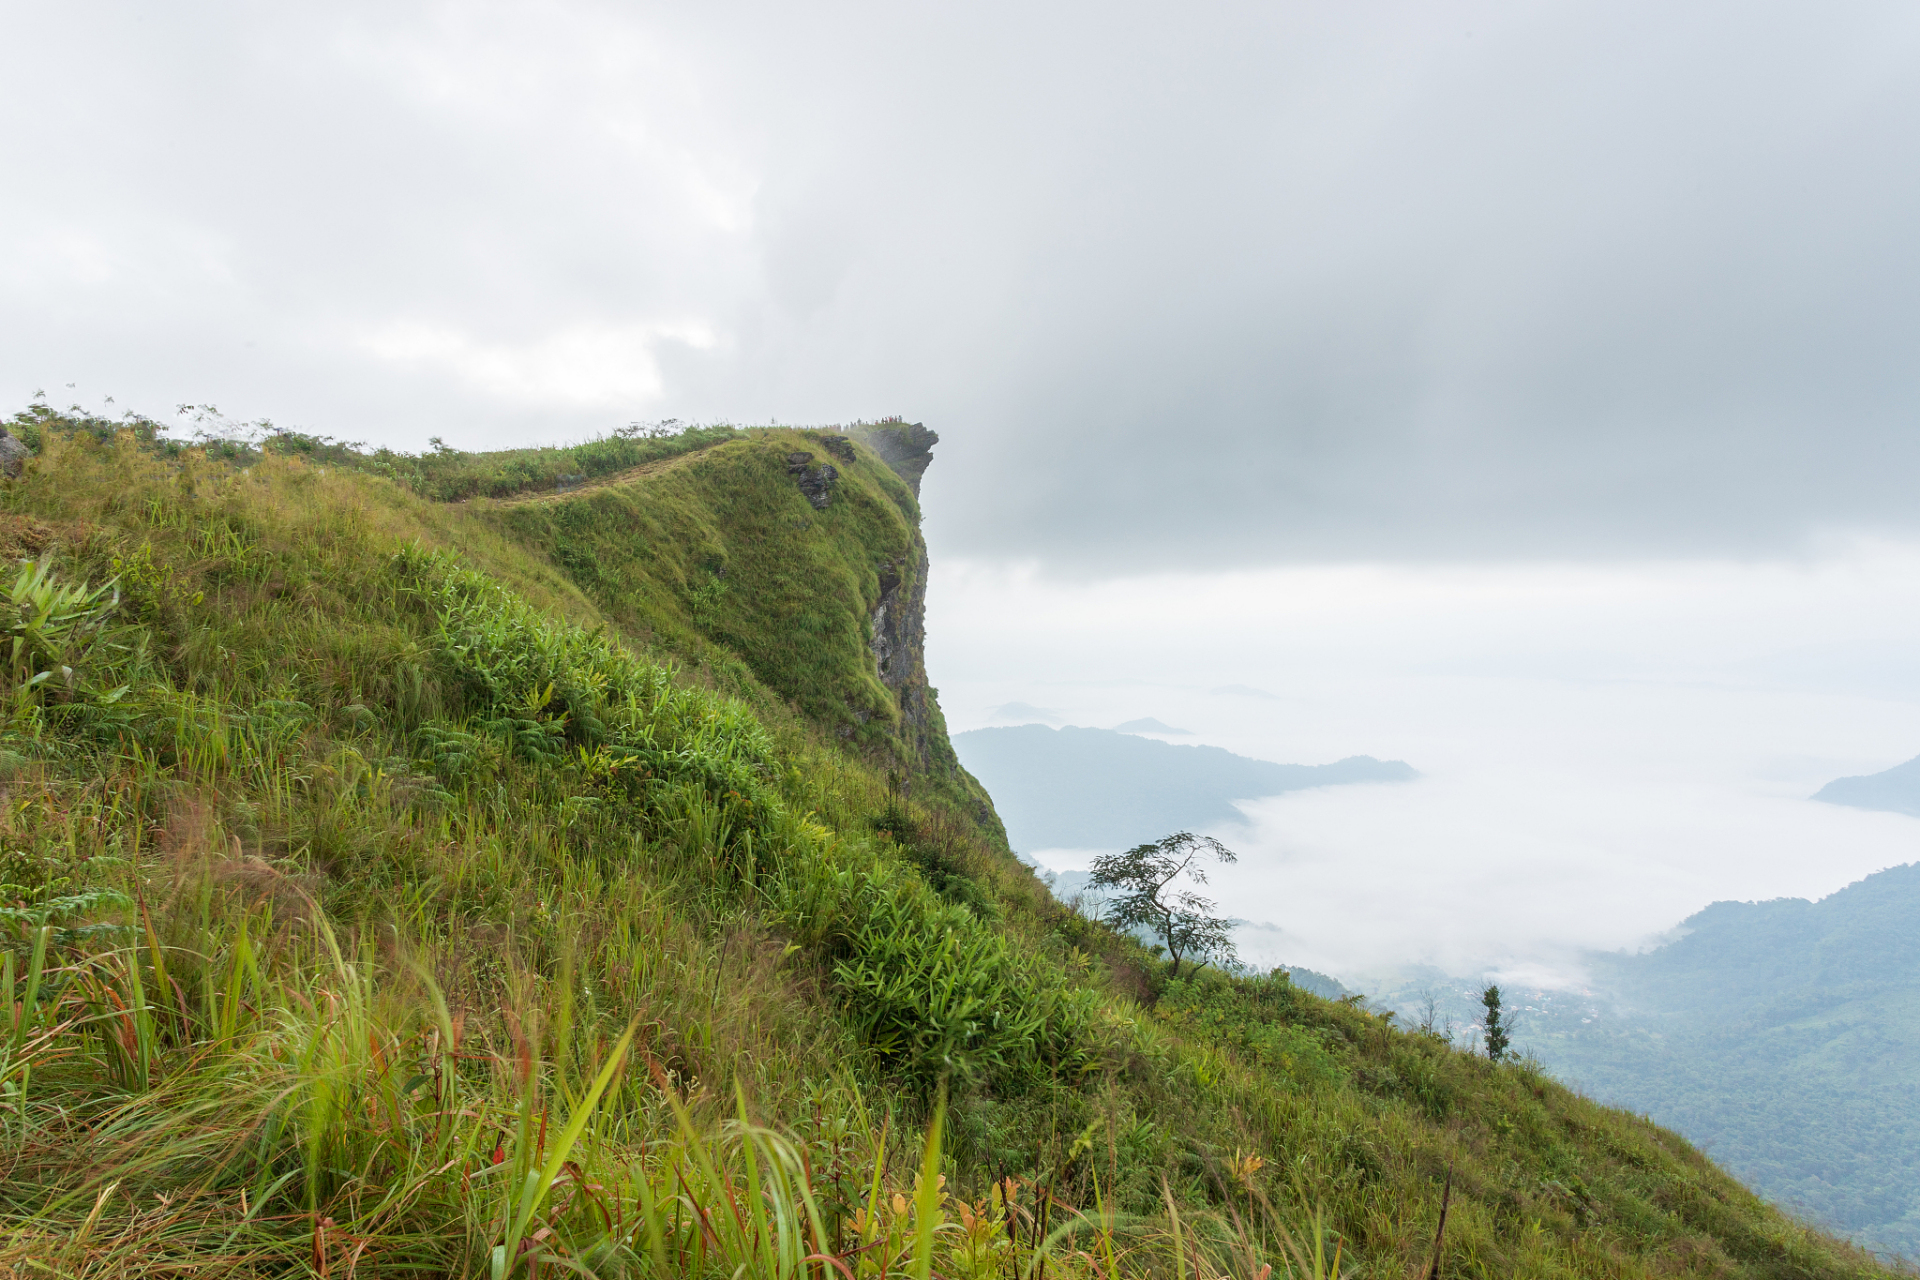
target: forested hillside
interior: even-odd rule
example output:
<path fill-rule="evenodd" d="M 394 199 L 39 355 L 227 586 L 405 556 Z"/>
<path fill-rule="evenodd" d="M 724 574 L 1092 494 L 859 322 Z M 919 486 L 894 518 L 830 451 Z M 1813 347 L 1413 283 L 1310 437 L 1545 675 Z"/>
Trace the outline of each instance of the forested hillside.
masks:
<path fill-rule="evenodd" d="M 153 432 L 34 409 L 11 424 L 32 455 L 0 491 L 10 597 L 0 743 L 0 931 L 0 1266 L 19 1276 L 1118 1276 L 1407 1276 L 1474 1276 L 1865 1276 L 1887 1274 L 1867 1256 L 1773 1211 L 1669 1131 L 1578 1097 L 1525 1063 L 1493 1063 L 1273 976 L 1208 971 L 1174 982 L 1150 951 L 1066 910 L 1010 855 L 989 799 L 956 763 L 920 660 L 926 560 L 913 485 L 932 435 L 904 422 L 848 431 L 730 430 L 508 455 L 372 455 L 296 435 L 186 449 Z"/>
<path fill-rule="evenodd" d="M 1696 1138 L 1726 1165 L 1772 1197 L 1885 1249 L 1920 1257 L 1920 863 L 1885 870 L 1814 903 L 1803 899 L 1717 903 L 1684 922 L 1685 936 L 1648 954 L 1595 957 L 1593 977 L 1600 996 L 1583 1019 L 1562 1014 L 1538 1019 L 1533 1040 L 1553 1069 L 1608 1100 L 1655 1116 Z"/>

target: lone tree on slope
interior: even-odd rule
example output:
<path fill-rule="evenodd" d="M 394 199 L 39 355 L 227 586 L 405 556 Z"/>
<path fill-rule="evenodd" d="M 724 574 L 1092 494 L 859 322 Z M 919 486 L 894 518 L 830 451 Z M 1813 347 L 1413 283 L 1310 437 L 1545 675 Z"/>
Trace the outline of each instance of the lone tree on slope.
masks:
<path fill-rule="evenodd" d="M 1498 1061 L 1504 1056 L 1509 1045 L 1509 1036 L 1502 1019 L 1500 991 L 1497 985 L 1490 985 L 1483 990 L 1481 1002 L 1486 1009 L 1484 1025 L 1484 1041 L 1489 1060 Z"/>
<path fill-rule="evenodd" d="M 1162 939 L 1172 963 L 1171 976 L 1178 978 L 1182 957 L 1191 957 L 1198 966 L 1210 958 L 1225 958 L 1233 954 L 1228 921 L 1213 915 L 1215 903 L 1190 890 L 1172 890 L 1169 885 L 1184 873 L 1197 883 L 1205 883 L 1206 875 L 1196 861 L 1207 855 L 1224 863 L 1236 863 L 1237 855 L 1216 840 L 1182 831 L 1118 854 L 1103 855 L 1092 860 L 1089 889 L 1114 891 L 1106 919 L 1121 929 L 1144 925 Z"/>

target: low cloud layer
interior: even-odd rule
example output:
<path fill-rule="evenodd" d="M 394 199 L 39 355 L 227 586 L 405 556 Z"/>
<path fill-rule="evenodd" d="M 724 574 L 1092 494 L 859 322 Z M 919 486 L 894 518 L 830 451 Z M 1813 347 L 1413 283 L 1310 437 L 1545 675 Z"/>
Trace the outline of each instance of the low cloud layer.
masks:
<path fill-rule="evenodd" d="M 1422 776 L 1413 782 L 1328 787 L 1245 800 L 1246 821 L 1213 828 L 1242 858 L 1216 874 L 1208 891 L 1232 915 L 1268 926 L 1241 939 L 1248 958 L 1306 964 L 1354 983 L 1402 965 L 1427 963 L 1468 977 L 1487 970 L 1535 981 L 1578 977 L 1584 952 L 1646 946 L 1713 901 L 1823 896 L 1877 870 L 1914 860 L 1920 819 L 1810 800 L 1832 778 L 1880 771 L 1920 754 L 1920 547 L 1862 546 L 1814 565 L 1512 566 L 1318 566 L 1068 584 L 1015 572 L 936 564 L 930 601 L 928 666 L 955 731 L 989 726 L 1009 698 L 1047 706 L 1069 724 L 1109 724 L 1147 715 L 1194 730 L 1189 739 L 1260 760 L 1322 764 L 1361 754 L 1408 761 Z M 1087 866 L 1091 848 L 1026 849 L 1060 872 Z M 1158 823 L 1110 843 L 1119 848 L 1167 833 Z"/>
<path fill-rule="evenodd" d="M 1885 5 L 1588 4 L 1551 5 L 971 6 L 351 6 L 16 6 L 0 19 L 0 154 L 16 194 L 0 212 L 0 394 L 167 412 L 187 400 L 350 437 L 417 447 L 431 434 L 471 448 L 580 437 L 640 417 L 826 421 L 904 412 L 943 433 L 927 501 L 940 553 L 1040 561 L 1054 571 L 1091 573 L 1308 560 L 1796 554 L 1831 530 L 1912 531 L 1920 469 L 1920 241 L 1920 13 Z"/>

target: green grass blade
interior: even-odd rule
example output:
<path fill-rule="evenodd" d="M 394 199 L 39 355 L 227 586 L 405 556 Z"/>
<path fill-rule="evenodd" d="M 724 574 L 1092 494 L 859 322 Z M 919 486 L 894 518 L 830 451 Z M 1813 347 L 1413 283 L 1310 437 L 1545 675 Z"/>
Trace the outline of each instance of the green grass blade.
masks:
<path fill-rule="evenodd" d="M 940 1088 L 933 1115 L 929 1125 L 921 1164 L 919 1185 L 915 1197 L 915 1236 L 910 1273 L 912 1280 L 930 1280 L 933 1238 L 941 1200 L 940 1181 L 941 1150 L 946 1108 L 946 1090 L 943 1082 Z"/>
<path fill-rule="evenodd" d="M 639 1023 L 636 1014 L 586 1094 L 573 1110 L 565 1127 L 554 1141 L 545 1165 L 525 1186 L 504 1244 L 504 1271 L 501 1249 L 495 1249 L 494 1271 L 497 1276 L 510 1274 L 526 1229 L 543 1202 L 554 1181 L 589 1123 L 600 1098 L 623 1064 Z"/>

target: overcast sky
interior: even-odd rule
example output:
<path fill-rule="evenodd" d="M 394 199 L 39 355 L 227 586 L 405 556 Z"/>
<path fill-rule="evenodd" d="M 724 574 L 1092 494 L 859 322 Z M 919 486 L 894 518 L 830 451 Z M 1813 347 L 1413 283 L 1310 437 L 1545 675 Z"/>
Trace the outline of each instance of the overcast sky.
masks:
<path fill-rule="evenodd" d="M 0 4 L 0 395 L 17 407 L 35 393 L 163 415 L 187 400 L 349 438 L 419 448 L 431 434 L 467 448 L 574 439 L 639 418 L 824 421 L 904 413 L 943 434 L 928 510 L 938 551 L 1079 575 L 1294 561 L 1797 556 L 1839 531 L 1912 532 L 1920 467 L 1920 9 L 1898 4 L 1417 3 L 794 5 L 27 4 Z"/>

